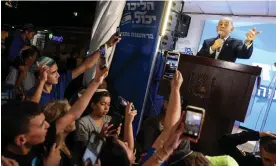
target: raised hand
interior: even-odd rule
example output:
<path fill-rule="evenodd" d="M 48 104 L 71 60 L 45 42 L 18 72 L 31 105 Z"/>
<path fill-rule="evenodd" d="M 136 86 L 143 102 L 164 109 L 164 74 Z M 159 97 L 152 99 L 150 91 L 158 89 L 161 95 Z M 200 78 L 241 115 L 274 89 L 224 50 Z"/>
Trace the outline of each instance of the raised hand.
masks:
<path fill-rule="evenodd" d="M 137 110 L 132 110 L 132 103 L 130 103 L 128 102 L 126 107 L 125 110 L 125 123 L 132 123 L 134 119 L 134 118 L 137 114 Z"/>
<path fill-rule="evenodd" d="M 12 159 L 2 156 L 1 155 L 1 160 L 2 166 L 19 166 L 18 162 Z"/>
<path fill-rule="evenodd" d="M 184 131 L 184 125 L 185 113 L 184 111 L 181 117 L 177 123 L 175 124 L 171 130 L 171 132 L 170 136 L 166 142 L 164 144 L 164 148 L 166 151 L 170 153 L 176 149 L 182 141 L 182 137 L 181 137 Z"/>
<path fill-rule="evenodd" d="M 101 166 L 101 162 L 99 158 L 97 161 L 98 162 L 93 165 L 94 166 Z"/>
<path fill-rule="evenodd" d="M 174 89 L 179 90 L 183 82 L 183 78 L 181 72 L 180 74 L 179 70 L 176 70 L 174 77 L 171 82 L 171 89 Z"/>
<path fill-rule="evenodd" d="M 223 44 L 223 40 L 219 38 L 220 39 L 216 39 L 214 43 L 211 47 L 212 50 L 215 51 L 220 48 L 221 48 Z"/>
<path fill-rule="evenodd" d="M 49 70 L 50 70 L 48 66 L 45 65 L 41 66 L 40 65 L 37 61 L 36 64 L 39 70 L 40 75 L 40 79 L 41 81 L 45 81 L 46 83 L 47 79 Z"/>
<path fill-rule="evenodd" d="M 120 122 L 120 124 L 116 130 L 116 133 L 113 135 L 118 138 L 121 132 L 121 128 L 122 124 Z"/>
<path fill-rule="evenodd" d="M 255 26 L 253 29 L 249 30 L 246 34 L 246 38 L 245 43 L 249 44 L 254 40 L 257 35 L 261 33 L 261 31 L 257 31 Z"/>
<path fill-rule="evenodd" d="M 58 144 L 54 143 L 51 149 L 47 158 L 45 158 L 44 163 L 45 166 L 58 166 L 60 162 L 61 158 L 60 153 L 60 147 L 56 145 Z"/>
<path fill-rule="evenodd" d="M 113 126 L 113 124 L 105 123 L 103 126 L 101 131 L 100 134 L 102 137 L 106 137 L 112 134 L 112 132 L 115 132 L 116 130 L 117 129 L 111 130 L 110 130 Z"/>
<path fill-rule="evenodd" d="M 276 134 L 269 132 L 259 132 L 260 137 L 263 137 L 268 136 L 276 139 Z"/>
<path fill-rule="evenodd" d="M 108 47 L 112 47 L 118 43 L 121 39 L 121 37 L 116 33 L 111 36 L 111 37 L 106 43 Z"/>
<path fill-rule="evenodd" d="M 108 68 L 100 69 L 100 60 L 99 58 L 96 68 L 96 72 L 94 80 L 99 83 L 102 84 L 103 80 L 107 77 L 109 69 Z"/>

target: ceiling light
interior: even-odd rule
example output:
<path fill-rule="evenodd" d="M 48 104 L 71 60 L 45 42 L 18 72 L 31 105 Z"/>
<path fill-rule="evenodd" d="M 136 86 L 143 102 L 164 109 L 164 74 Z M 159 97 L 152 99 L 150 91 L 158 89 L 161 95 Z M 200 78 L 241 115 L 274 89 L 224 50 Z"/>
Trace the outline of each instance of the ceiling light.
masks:
<path fill-rule="evenodd" d="M 74 16 L 78 16 L 78 13 L 76 12 L 73 13 Z"/>

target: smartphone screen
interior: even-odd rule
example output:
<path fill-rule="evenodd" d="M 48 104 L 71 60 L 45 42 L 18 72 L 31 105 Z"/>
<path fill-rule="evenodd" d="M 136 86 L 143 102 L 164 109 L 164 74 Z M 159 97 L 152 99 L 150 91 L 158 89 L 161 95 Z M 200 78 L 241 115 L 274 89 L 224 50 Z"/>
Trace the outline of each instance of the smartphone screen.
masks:
<path fill-rule="evenodd" d="M 100 68 L 103 69 L 106 67 L 107 67 L 107 63 L 106 52 L 106 48 L 105 47 L 101 47 L 99 50 L 101 62 L 100 64 Z"/>
<path fill-rule="evenodd" d="M 121 124 L 124 118 L 123 116 L 117 113 L 113 113 L 112 118 L 109 124 L 113 124 L 113 126 L 109 129 L 112 130 L 117 130 L 118 126 L 119 128 L 120 122 Z"/>
<path fill-rule="evenodd" d="M 186 114 L 185 125 L 184 134 L 188 135 L 194 138 L 197 138 L 200 134 L 200 129 L 202 124 L 203 118 L 203 113 L 199 112 L 196 112 L 191 110 L 187 110 Z"/>
<path fill-rule="evenodd" d="M 179 61 L 179 57 L 180 57 L 178 53 L 168 52 L 167 56 L 166 61 L 164 72 L 163 78 L 166 79 L 173 79 L 175 73 L 178 67 Z"/>
<path fill-rule="evenodd" d="M 101 57 L 105 57 L 106 52 L 104 51 L 106 51 L 105 48 L 106 47 L 101 47 L 99 51 L 99 52 L 101 56 Z"/>
<path fill-rule="evenodd" d="M 85 151 L 83 158 L 83 162 L 86 163 L 91 163 L 93 165 L 96 163 L 100 152 L 103 146 L 104 142 L 104 138 L 103 138 L 99 135 L 93 132 L 88 143 L 88 145 Z"/>

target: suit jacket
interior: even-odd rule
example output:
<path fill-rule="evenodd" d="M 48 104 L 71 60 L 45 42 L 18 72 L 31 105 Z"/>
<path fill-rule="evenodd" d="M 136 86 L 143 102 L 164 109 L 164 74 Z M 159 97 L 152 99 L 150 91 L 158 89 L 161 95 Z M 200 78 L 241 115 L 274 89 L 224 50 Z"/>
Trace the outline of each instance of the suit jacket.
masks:
<path fill-rule="evenodd" d="M 218 57 L 218 59 L 233 62 L 235 62 L 237 58 L 244 59 L 248 59 L 251 57 L 253 50 L 253 43 L 248 49 L 242 41 L 234 38 L 232 38 L 229 36 L 226 41 L 225 41 Z M 198 51 L 197 56 L 209 57 L 210 58 L 215 58 L 216 54 L 216 50 L 213 54 L 210 54 L 210 48 L 213 44 L 217 38 L 210 38 L 212 39 L 208 39 L 204 40 L 203 45 L 199 52 Z"/>

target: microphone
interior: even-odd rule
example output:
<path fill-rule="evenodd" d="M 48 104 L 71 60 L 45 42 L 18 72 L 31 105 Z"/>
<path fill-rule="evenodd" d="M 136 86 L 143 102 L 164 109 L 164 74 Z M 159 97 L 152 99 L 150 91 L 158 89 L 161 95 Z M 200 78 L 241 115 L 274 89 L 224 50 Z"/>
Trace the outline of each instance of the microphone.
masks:
<path fill-rule="evenodd" d="M 218 31 L 218 37 L 221 38 L 222 31 Z"/>
<path fill-rule="evenodd" d="M 219 37 L 222 41 L 221 37 L 222 31 L 218 31 L 218 39 Z M 221 48 L 218 48 L 217 51 L 217 52 L 221 52 L 220 51 Z"/>

